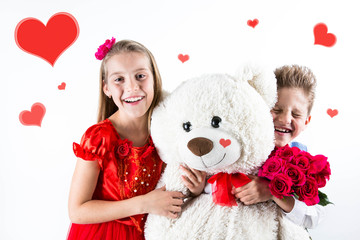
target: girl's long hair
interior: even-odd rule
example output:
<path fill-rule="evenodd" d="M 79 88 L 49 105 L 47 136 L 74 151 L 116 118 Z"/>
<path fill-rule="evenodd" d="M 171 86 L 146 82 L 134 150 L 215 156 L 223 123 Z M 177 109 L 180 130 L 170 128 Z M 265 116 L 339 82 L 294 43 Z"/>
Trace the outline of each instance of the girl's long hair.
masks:
<path fill-rule="evenodd" d="M 150 121 L 152 112 L 155 106 L 157 105 L 161 98 L 162 86 L 162 82 L 161 78 L 155 59 L 150 51 L 146 47 L 139 43 L 135 41 L 129 40 L 122 40 L 115 43 L 107 54 L 102 61 L 100 69 L 99 86 L 99 104 L 97 122 L 101 122 L 115 113 L 118 109 L 113 100 L 107 97 L 103 91 L 103 87 L 107 82 L 107 78 L 106 63 L 109 58 L 117 54 L 124 53 L 129 53 L 133 52 L 140 53 L 144 54 L 149 60 L 151 70 L 153 75 L 154 83 L 154 97 L 152 102 L 147 113 L 148 115 L 148 127 L 150 127 Z"/>

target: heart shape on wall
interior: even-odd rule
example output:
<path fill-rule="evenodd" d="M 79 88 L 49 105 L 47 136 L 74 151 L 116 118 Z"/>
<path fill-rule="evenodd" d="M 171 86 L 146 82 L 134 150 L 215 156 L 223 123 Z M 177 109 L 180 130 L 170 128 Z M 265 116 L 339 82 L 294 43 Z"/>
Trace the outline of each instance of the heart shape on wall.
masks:
<path fill-rule="evenodd" d="M 28 18 L 24 19 L 17 24 L 15 31 L 15 41 L 19 48 L 28 53 L 39 57 L 43 59 L 53 66 L 61 54 L 75 42 L 79 34 L 79 26 L 75 18 L 70 13 L 61 12 L 53 15 L 49 20 L 45 26 L 42 22 L 34 18 Z"/>
<path fill-rule="evenodd" d="M 254 28 L 258 25 L 259 21 L 258 19 L 252 19 L 254 20 L 249 20 L 247 21 L 247 25 L 253 28 Z"/>
<path fill-rule="evenodd" d="M 327 114 L 332 118 L 337 115 L 338 115 L 338 111 L 339 110 L 335 109 L 334 110 L 329 108 L 328 110 L 327 108 Z"/>
<path fill-rule="evenodd" d="M 31 111 L 23 110 L 19 115 L 19 119 L 22 125 L 29 126 L 33 125 L 41 127 L 41 123 L 46 111 L 46 110 L 45 106 L 41 103 L 34 103 L 31 108 Z"/>
<path fill-rule="evenodd" d="M 178 57 L 179 60 L 183 63 L 189 60 L 189 55 L 187 55 L 179 54 Z"/>
<path fill-rule="evenodd" d="M 336 42 L 336 37 L 334 34 L 330 33 L 328 33 L 328 30 L 327 26 L 323 23 L 318 23 L 314 28 L 314 37 L 315 39 L 314 44 L 322 45 L 328 47 L 332 47 Z"/>

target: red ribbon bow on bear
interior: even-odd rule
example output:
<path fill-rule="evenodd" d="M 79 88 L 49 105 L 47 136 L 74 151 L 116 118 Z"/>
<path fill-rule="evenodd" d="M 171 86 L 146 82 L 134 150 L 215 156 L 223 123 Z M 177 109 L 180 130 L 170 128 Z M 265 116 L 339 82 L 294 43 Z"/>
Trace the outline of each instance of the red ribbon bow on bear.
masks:
<path fill-rule="evenodd" d="M 235 206 L 237 205 L 235 197 L 231 192 L 233 186 L 237 188 L 242 186 L 252 181 L 251 180 L 248 176 L 242 173 L 229 174 L 227 173 L 218 173 L 208 179 L 208 183 L 212 184 L 212 190 L 213 202 L 216 204 L 223 206 Z"/>

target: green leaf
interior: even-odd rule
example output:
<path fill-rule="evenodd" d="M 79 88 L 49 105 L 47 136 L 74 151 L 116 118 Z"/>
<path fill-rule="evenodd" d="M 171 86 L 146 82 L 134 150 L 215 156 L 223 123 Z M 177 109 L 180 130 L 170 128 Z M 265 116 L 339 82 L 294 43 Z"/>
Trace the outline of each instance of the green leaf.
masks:
<path fill-rule="evenodd" d="M 329 204 L 333 204 L 333 203 L 329 201 L 327 195 L 319 190 L 318 193 L 320 201 L 318 204 L 322 206 L 325 206 Z"/>

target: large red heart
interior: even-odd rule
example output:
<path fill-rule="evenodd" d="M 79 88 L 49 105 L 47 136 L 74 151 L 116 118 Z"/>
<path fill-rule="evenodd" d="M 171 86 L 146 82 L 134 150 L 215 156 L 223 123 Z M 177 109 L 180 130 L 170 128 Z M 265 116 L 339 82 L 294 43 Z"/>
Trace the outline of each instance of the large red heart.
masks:
<path fill-rule="evenodd" d="M 45 26 L 42 22 L 34 18 L 28 18 L 24 19 L 17 24 L 15 31 L 15 39 L 19 48 L 26 52 L 39 57 L 45 60 L 53 66 L 61 54 L 76 41 L 79 34 L 79 27 L 75 18 L 68 13 L 61 12 L 53 15 L 49 20 Z"/>
<path fill-rule="evenodd" d="M 44 105 L 40 103 L 34 103 L 31 108 L 31 111 L 23 110 L 19 115 L 19 119 L 22 124 L 26 126 L 34 125 L 37 126 L 41 127 L 41 123 L 46 111 L 46 109 Z"/>
<path fill-rule="evenodd" d="M 314 44 L 322 45 L 328 47 L 332 47 L 336 42 L 336 37 L 334 34 L 330 33 L 328 33 L 328 29 L 326 25 L 323 23 L 318 23 L 314 28 L 314 35 L 315 39 Z"/>

